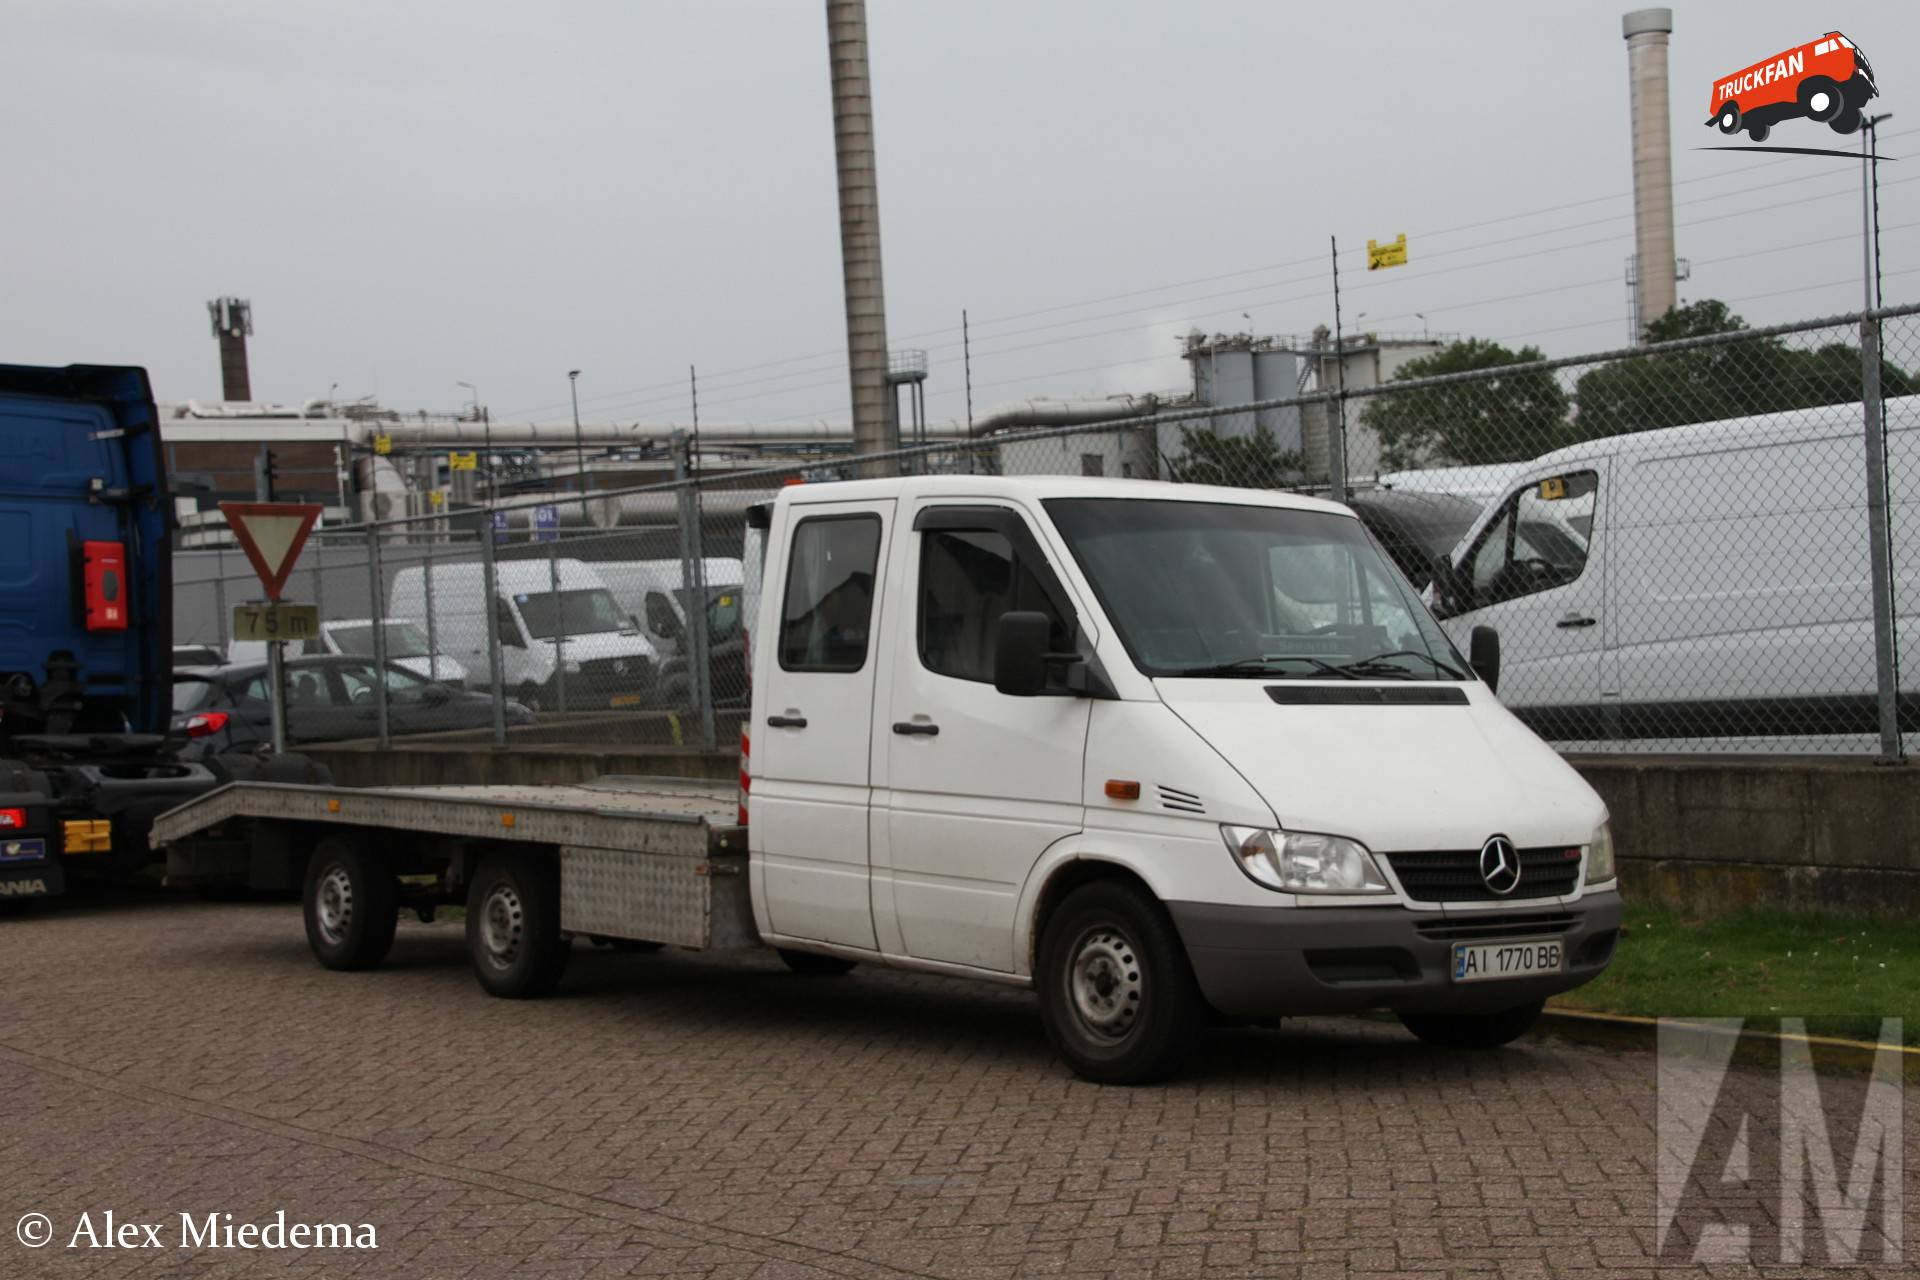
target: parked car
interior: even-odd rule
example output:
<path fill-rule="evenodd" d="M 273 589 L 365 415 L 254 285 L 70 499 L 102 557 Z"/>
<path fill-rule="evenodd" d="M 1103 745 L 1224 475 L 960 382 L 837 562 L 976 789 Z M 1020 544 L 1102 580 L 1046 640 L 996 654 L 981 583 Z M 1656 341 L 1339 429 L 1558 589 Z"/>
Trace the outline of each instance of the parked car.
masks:
<path fill-rule="evenodd" d="M 306 743 L 375 737 L 377 730 L 376 686 L 384 678 L 387 690 L 389 729 L 395 735 L 482 728 L 492 725 L 492 702 L 487 694 L 463 692 L 429 681 L 396 662 L 382 668 L 363 658 L 330 655 L 287 658 L 285 665 L 287 729 L 289 742 Z M 268 667 L 261 663 L 175 674 L 172 731 L 187 738 L 196 758 L 257 748 L 271 740 Z M 508 725 L 531 724 L 534 715 L 518 702 L 505 704 Z"/>
<path fill-rule="evenodd" d="M 436 652 L 423 628 L 408 619 L 387 619 L 381 625 L 385 658 L 428 680 L 457 688 L 464 688 L 469 677 L 468 669 L 445 651 Z M 305 652 L 309 654 L 335 654 L 375 658 L 375 623 L 370 619 L 323 620 L 320 635 L 306 642 Z"/>
<path fill-rule="evenodd" d="M 1501 699 L 1534 730 L 1554 740 L 1643 743 L 1654 750 L 1677 739 L 1750 739 L 1757 750 L 1821 735 L 1872 735 L 1878 725 L 1866 489 L 1858 408 L 1824 406 L 1592 440 L 1542 457 L 1527 465 L 1448 556 L 1432 591 L 1435 612 L 1456 642 L 1464 643 L 1477 625 L 1497 626 L 1503 645 Z M 1895 598 L 1910 598 L 1920 583 L 1920 508 L 1895 502 L 1890 508 Z M 1920 395 L 1885 401 L 1889 471 L 1897 477 L 1920 463 Z M 1920 639 L 1901 635 L 1901 669 L 1920 661 Z M 1902 721 L 1920 716 L 1920 697 L 1903 696 Z"/>
<path fill-rule="evenodd" d="M 186 668 L 216 667 L 225 664 L 226 658 L 218 646 L 204 644 L 174 645 L 172 651 L 172 664 L 175 669 Z"/>
<path fill-rule="evenodd" d="M 1450 551 L 1472 525 L 1484 504 L 1451 494 L 1380 488 L 1351 494 L 1346 501 L 1416 590 L 1423 590 L 1432 579 L 1434 560 Z"/>
<path fill-rule="evenodd" d="M 428 592 L 425 566 L 408 566 L 393 574 L 390 615 L 418 620 L 433 616 L 438 646 L 457 655 L 466 668 L 477 673 L 487 666 L 488 610 L 495 615 L 504 685 L 521 702 L 550 709 L 564 704 L 572 710 L 646 705 L 652 698 L 658 665 L 658 652 L 633 617 L 624 612 L 593 568 L 575 559 L 502 561 L 496 566 L 494 595 L 488 598 L 484 566 L 476 561 L 432 565 L 432 590 Z"/>

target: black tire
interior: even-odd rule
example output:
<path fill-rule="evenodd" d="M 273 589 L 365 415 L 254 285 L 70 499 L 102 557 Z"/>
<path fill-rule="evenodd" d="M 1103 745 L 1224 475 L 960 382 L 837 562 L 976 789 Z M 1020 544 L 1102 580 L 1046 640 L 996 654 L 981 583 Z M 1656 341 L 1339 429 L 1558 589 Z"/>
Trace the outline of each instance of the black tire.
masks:
<path fill-rule="evenodd" d="M 1504 1046 L 1528 1031 L 1540 1016 L 1545 1001 L 1535 1001 L 1496 1013 L 1479 1015 L 1403 1013 L 1399 1015 L 1404 1026 L 1423 1042 L 1441 1048 L 1487 1050 Z"/>
<path fill-rule="evenodd" d="M 1073 891 L 1048 918 L 1039 949 L 1037 980 L 1044 1026 L 1056 1050 L 1079 1077 L 1101 1083 L 1129 1085 L 1158 1081 L 1177 1072 L 1188 1058 L 1207 1019 L 1207 1008 L 1192 974 L 1183 943 L 1160 904 L 1134 886 L 1119 881 L 1096 881 Z"/>
<path fill-rule="evenodd" d="M 798 975 L 816 977 L 841 976 L 853 970 L 859 962 L 843 957 L 811 952 L 779 948 L 777 954 L 790 971 Z"/>
<path fill-rule="evenodd" d="M 1762 143 L 1770 136 L 1771 126 L 1767 123 L 1756 121 L 1749 121 L 1744 126 L 1752 142 L 1757 143 Z"/>
<path fill-rule="evenodd" d="M 591 940 L 596 944 L 620 953 L 641 954 L 651 954 L 664 948 L 664 943 L 654 941 L 595 936 Z"/>
<path fill-rule="evenodd" d="M 307 937 L 313 953 L 323 966 L 337 971 L 373 968 L 382 962 L 392 946 L 398 919 L 398 886 L 393 871 L 386 862 L 357 841 L 343 836 L 329 836 L 318 843 L 309 859 L 303 883 L 302 904 Z"/>
<path fill-rule="evenodd" d="M 1863 124 L 1863 116 L 1860 108 L 1849 105 L 1844 107 L 1828 121 L 1829 127 L 1838 134 L 1847 135 L 1857 132 Z"/>
<path fill-rule="evenodd" d="M 1731 135 L 1739 132 L 1741 125 L 1741 113 L 1737 103 L 1729 102 L 1721 110 L 1716 118 L 1717 126 L 1724 135 Z"/>
<path fill-rule="evenodd" d="M 1803 81 L 1797 91 L 1797 103 L 1809 119 L 1818 122 L 1826 122 L 1840 112 L 1846 104 L 1840 86 L 1829 77 L 1815 76 Z"/>
<path fill-rule="evenodd" d="M 560 928 L 558 868 L 553 859 L 527 850 L 493 852 L 482 858 L 469 887 L 466 922 L 468 948 L 480 985 L 491 994 L 503 998 L 536 998 L 552 993 L 566 970 L 571 948 Z"/>
<path fill-rule="evenodd" d="M 278 755 L 236 751 L 219 754 L 203 762 L 219 782 L 266 782 L 300 785 L 332 785 L 331 773 L 326 767 L 299 753 L 289 753 Z"/>

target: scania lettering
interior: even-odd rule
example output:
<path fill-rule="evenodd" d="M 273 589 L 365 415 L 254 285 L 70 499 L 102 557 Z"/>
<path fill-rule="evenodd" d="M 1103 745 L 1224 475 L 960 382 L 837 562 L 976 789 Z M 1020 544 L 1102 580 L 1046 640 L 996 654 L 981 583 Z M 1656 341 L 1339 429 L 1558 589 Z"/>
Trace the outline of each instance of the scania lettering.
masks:
<path fill-rule="evenodd" d="M 1593 979 L 1611 960 L 1621 914 L 1607 811 L 1591 788 L 1497 701 L 1498 637 L 1485 629 L 1460 653 L 1348 508 L 1315 499 L 1246 490 L 1079 478 L 925 477 L 792 486 L 753 514 L 742 597 L 754 606 L 751 786 L 611 778 L 580 786 L 371 788 L 236 784 L 182 806 L 155 824 L 174 878 L 243 873 L 258 887 L 301 887 L 311 949 L 330 969 L 375 966 L 391 944 L 398 910 L 464 904 L 467 945 L 482 987 L 500 997 L 553 991 L 575 940 L 702 948 L 767 945 L 800 974 L 834 975 L 865 962 L 1035 989 L 1048 1035 L 1072 1070 L 1097 1082 L 1138 1083 L 1175 1072 L 1207 1022 L 1390 1009 L 1419 1037 L 1440 1046 L 1491 1049 L 1525 1032 L 1549 996 Z"/>

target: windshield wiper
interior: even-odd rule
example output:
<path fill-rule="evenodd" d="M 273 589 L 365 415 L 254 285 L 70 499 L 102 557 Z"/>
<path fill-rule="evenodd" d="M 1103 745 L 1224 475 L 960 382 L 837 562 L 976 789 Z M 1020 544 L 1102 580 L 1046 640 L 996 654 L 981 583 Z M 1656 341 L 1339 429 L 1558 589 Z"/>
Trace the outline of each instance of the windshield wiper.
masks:
<path fill-rule="evenodd" d="M 1388 675 L 1409 676 L 1413 673 L 1387 663 L 1387 659 L 1408 657 L 1420 659 L 1430 664 L 1439 672 L 1456 679 L 1467 679 L 1468 675 L 1422 651 L 1404 649 L 1385 652 L 1339 665 L 1340 670 L 1360 675 Z"/>
<path fill-rule="evenodd" d="M 1207 666 L 1182 669 L 1169 674 L 1180 677 L 1238 676 L 1243 674 L 1262 675 L 1290 678 L 1290 674 L 1268 670 L 1271 664 L 1287 662 L 1308 663 L 1315 669 L 1315 673 L 1348 680 L 1360 678 L 1343 667 L 1328 663 L 1318 658 L 1304 655 L 1272 655 L 1253 657 Z"/>

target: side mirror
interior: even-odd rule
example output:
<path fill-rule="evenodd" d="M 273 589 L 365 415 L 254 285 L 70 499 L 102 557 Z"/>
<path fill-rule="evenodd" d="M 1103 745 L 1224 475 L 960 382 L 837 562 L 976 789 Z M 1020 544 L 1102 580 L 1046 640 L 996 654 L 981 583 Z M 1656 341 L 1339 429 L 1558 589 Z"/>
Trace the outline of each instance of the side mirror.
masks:
<path fill-rule="evenodd" d="M 1046 665 L 1050 624 L 1046 614 L 1030 611 L 1011 611 L 1001 615 L 997 623 L 994 665 L 994 684 L 997 691 L 1011 696 L 1030 697 L 1040 695 L 1047 686 Z"/>
<path fill-rule="evenodd" d="M 1473 628 L 1470 637 L 1469 665 L 1477 676 L 1497 695 L 1500 671 L 1500 642 L 1497 630 L 1490 626 L 1480 625 Z"/>
<path fill-rule="evenodd" d="M 1434 601 L 1440 613 L 1447 614 L 1463 611 L 1463 602 L 1460 597 L 1459 577 L 1449 554 L 1443 553 L 1434 557 L 1432 564 L 1432 583 L 1434 591 Z"/>
<path fill-rule="evenodd" d="M 421 700 L 424 705 L 431 706 L 441 706 L 451 701 L 452 691 L 444 684 L 436 682 L 427 684 L 421 691 Z"/>

